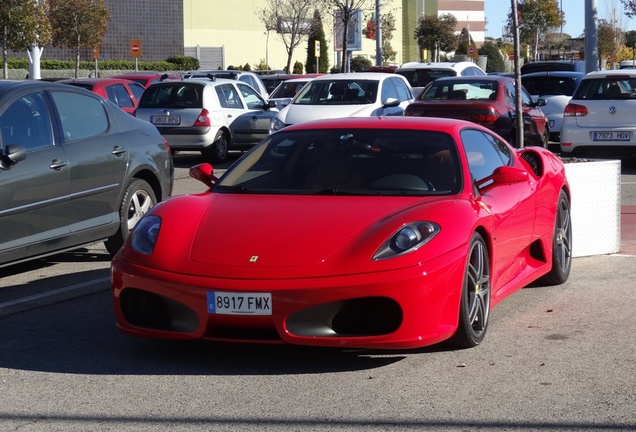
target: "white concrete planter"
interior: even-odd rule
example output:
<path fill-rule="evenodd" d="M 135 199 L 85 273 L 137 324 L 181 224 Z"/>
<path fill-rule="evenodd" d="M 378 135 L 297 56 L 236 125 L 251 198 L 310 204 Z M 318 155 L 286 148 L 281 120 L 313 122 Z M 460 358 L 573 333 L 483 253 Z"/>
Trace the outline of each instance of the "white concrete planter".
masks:
<path fill-rule="evenodd" d="M 564 158 L 566 176 L 570 185 L 571 193 L 572 249 L 572 257 L 578 257 L 616 253 L 620 250 L 621 204 L 621 160 L 582 159 L 578 160 Z"/>

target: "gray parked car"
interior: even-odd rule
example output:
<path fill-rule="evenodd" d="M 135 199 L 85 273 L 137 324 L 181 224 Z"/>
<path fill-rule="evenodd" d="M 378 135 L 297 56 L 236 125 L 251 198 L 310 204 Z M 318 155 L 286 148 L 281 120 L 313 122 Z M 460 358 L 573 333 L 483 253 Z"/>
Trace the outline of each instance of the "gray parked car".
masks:
<path fill-rule="evenodd" d="M 76 248 L 103 239 L 109 252 L 114 255 L 124 243 L 131 229 L 147 210 L 172 193 L 174 168 L 168 143 L 153 125 L 135 118 L 100 96 L 81 88 L 52 82 L 23 80 L 19 81 L 1 80 L 0 85 L 0 267 Z"/>

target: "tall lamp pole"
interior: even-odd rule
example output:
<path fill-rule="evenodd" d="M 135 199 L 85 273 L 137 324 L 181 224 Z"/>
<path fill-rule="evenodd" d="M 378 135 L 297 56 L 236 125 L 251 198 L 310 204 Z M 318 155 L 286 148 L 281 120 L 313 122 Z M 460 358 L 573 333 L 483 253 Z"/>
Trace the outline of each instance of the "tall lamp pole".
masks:
<path fill-rule="evenodd" d="M 521 94 L 520 54 L 519 31 L 519 19 L 517 7 L 517 0 L 511 0 L 512 8 L 512 25 L 514 49 L 514 63 L 516 87 L 515 92 L 515 127 L 516 133 L 515 146 L 522 149 L 524 146 L 522 99 Z"/>
<path fill-rule="evenodd" d="M 380 0 L 375 0 L 375 26 L 376 48 L 376 66 L 382 66 L 382 32 L 380 10 Z"/>

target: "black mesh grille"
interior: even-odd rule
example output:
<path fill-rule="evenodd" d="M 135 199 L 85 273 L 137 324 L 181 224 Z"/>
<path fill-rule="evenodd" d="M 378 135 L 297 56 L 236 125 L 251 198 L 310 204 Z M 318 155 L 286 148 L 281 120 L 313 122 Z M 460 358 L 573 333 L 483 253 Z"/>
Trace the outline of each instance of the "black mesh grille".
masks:
<path fill-rule="evenodd" d="M 541 176 L 543 172 L 543 169 L 541 157 L 536 152 L 530 151 L 526 151 L 521 153 L 520 157 L 527 162 L 530 167 L 536 176 Z"/>

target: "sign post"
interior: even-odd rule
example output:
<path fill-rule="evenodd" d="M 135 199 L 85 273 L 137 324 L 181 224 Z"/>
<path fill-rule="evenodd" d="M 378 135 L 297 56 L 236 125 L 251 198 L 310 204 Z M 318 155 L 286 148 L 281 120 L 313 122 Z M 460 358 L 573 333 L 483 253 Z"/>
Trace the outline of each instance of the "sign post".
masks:
<path fill-rule="evenodd" d="M 141 44 L 141 40 L 131 40 L 130 43 L 130 55 L 135 58 L 135 72 L 139 71 L 138 70 L 138 58 L 141 56 L 142 52 Z"/>
<path fill-rule="evenodd" d="M 320 49 L 320 42 L 319 40 L 315 40 L 315 49 L 316 67 L 316 73 L 319 73 L 319 67 Z"/>

